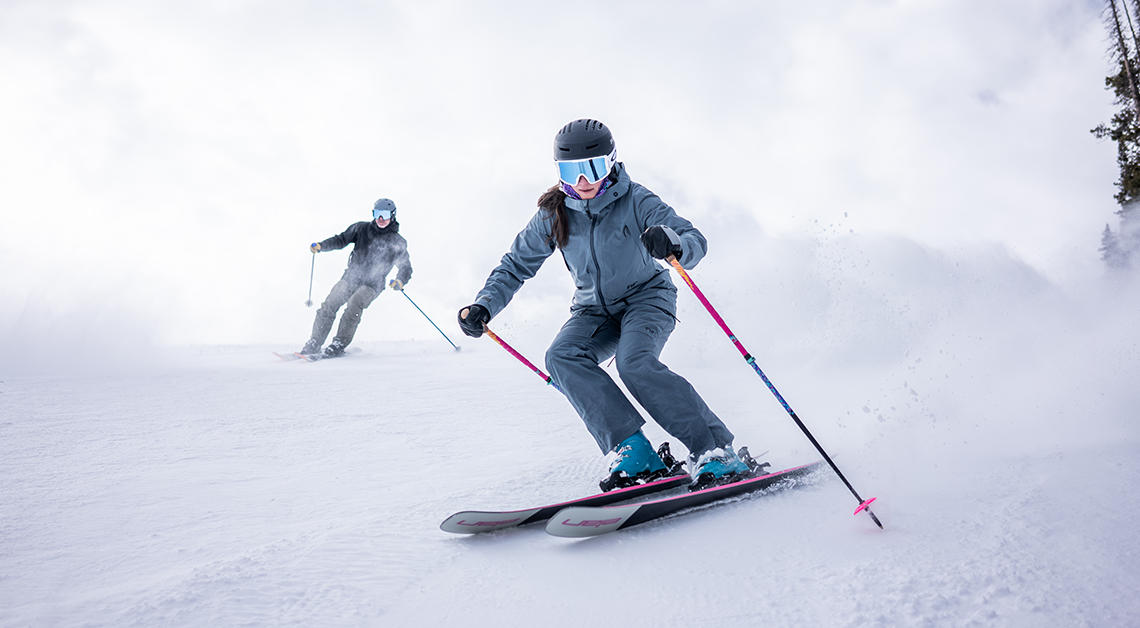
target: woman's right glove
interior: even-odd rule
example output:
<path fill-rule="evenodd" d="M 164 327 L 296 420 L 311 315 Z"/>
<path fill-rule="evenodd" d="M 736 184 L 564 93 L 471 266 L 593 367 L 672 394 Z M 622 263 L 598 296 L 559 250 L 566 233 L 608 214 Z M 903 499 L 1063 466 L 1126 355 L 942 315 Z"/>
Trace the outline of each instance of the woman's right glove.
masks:
<path fill-rule="evenodd" d="M 321 246 L 320 243 L 313 243 L 310 245 L 310 249 L 313 254 L 317 253 L 321 250 Z"/>
<path fill-rule="evenodd" d="M 464 334 L 470 337 L 477 338 L 483 334 L 485 324 L 490 321 L 490 315 L 488 310 L 483 306 L 479 304 L 472 304 L 460 310 L 458 314 L 458 322 Z"/>
<path fill-rule="evenodd" d="M 657 225 L 646 229 L 641 236 L 641 241 L 651 256 L 657 259 L 666 259 L 671 255 L 678 259 L 682 257 L 682 246 L 678 235 L 669 226 Z"/>

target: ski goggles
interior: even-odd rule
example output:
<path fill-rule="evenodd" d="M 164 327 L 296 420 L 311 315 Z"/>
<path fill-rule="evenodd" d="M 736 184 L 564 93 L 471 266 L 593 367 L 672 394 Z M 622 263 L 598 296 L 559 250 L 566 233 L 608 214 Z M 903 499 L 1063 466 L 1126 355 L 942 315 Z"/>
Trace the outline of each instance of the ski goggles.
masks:
<path fill-rule="evenodd" d="M 572 186 L 577 184 L 579 177 L 584 176 L 589 184 L 593 184 L 606 177 L 610 172 L 613 166 L 613 156 L 600 156 L 586 159 L 570 161 L 557 161 L 560 180 Z"/>
<path fill-rule="evenodd" d="M 388 209 L 373 209 L 372 212 L 374 219 L 390 220 L 393 216 L 393 211 Z"/>

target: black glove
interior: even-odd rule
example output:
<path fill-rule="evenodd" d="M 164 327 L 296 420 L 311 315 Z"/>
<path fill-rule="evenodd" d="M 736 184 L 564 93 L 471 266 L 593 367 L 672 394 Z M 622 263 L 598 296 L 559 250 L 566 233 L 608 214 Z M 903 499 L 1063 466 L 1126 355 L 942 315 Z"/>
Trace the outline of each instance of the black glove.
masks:
<path fill-rule="evenodd" d="M 679 237 L 670 227 L 660 225 L 650 227 L 639 237 L 651 256 L 657 259 L 664 259 L 671 255 L 679 259 L 683 253 Z"/>
<path fill-rule="evenodd" d="M 484 328 L 484 324 L 490 321 L 490 315 L 488 310 L 483 306 L 479 304 L 472 304 L 460 310 L 458 314 L 458 320 L 460 327 L 464 334 L 470 337 L 477 338 L 483 334 Z"/>

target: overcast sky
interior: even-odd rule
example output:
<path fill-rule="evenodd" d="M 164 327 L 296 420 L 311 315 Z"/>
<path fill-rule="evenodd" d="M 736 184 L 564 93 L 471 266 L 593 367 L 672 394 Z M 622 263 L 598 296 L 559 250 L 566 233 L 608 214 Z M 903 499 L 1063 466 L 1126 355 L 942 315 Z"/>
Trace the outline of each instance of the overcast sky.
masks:
<path fill-rule="evenodd" d="M 757 248 L 844 238 L 888 238 L 934 252 L 995 251 L 1055 282 L 1072 282 L 1101 273 L 1097 249 L 1106 222 L 1114 225 L 1115 146 L 1088 133 L 1113 115 L 1112 96 L 1102 85 L 1110 67 L 1099 1 L 1021 0 L 825 0 L 810 3 L 629 1 L 341 2 L 239 0 L 206 2 L 5 0 L 0 8 L 0 338 L 52 333 L 63 330 L 166 343 L 303 343 L 314 311 L 303 306 L 313 269 L 313 299 L 319 303 L 345 266 L 347 251 L 311 257 L 306 246 L 364 219 L 379 196 L 394 199 L 416 272 L 407 292 L 455 339 L 454 311 L 470 301 L 555 176 L 550 154 L 553 135 L 566 121 L 591 116 L 610 125 L 629 172 L 699 226 L 710 240 L 709 268 L 727 285 L 765 271 Z M 360 333 L 370 339 L 431 337 L 437 333 L 400 296 L 386 292 L 367 314 Z M 560 262 L 553 260 L 516 303 L 515 315 L 565 316 L 570 288 Z"/>

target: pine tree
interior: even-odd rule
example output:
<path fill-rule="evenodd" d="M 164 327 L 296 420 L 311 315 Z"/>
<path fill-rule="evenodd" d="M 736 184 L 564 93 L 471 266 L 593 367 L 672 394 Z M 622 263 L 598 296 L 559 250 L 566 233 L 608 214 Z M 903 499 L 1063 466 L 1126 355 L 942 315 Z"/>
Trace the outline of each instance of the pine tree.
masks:
<path fill-rule="evenodd" d="M 1102 254 L 1102 259 L 1109 268 L 1118 270 L 1128 268 L 1130 264 L 1127 253 L 1120 248 L 1119 241 L 1117 235 L 1113 232 L 1107 223 L 1105 229 L 1102 235 L 1102 245 L 1099 250 Z"/>
<path fill-rule="evenodd" d="M 1108 0 L 1105 12 L 1105 23 L 1112 37 L 1113 45 L 1110 55 L 1120 69 L 1106 78 L 1106 88 L 1113 91 L 1118 109 L 1109 126 L 1101 124 L 1091 131 L 1099 139 L 1109 138 L 1117 143 L 1117 161 L 1120 172 L 1115 198 L 1121 208 L 1116 212 L 1121 218 L 1120 233 L 1114 234 L 1108 225 L 1102 237 L 1102 258 L 1110 268 L 1121 269 L 1130 267 L 1134 252 L 1140 258 L 1140 151 L 1140 60 L 1137 55 L 1137 36 L 1131 17 L 1131 12 L 1140 15 L 1140 0 L 1134 0 L 1130 11 L 1126 0 Z"/>

